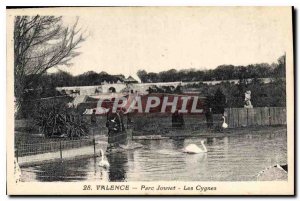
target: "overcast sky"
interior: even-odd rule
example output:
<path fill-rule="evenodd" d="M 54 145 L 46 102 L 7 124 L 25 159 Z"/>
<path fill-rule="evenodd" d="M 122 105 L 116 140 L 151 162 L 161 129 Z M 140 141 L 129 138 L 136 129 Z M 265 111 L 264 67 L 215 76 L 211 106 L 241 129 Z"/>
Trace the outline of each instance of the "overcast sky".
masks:
<path fill-rule="evenodd" d="M 285 28 L 290 19 L 286 9 L 278 8 L 220 8 L 216 7 L 190 8 L 153 8 L 107 8 L 84 10 L 80 12 L 65 12 L 69 17 L 65 17 L 66 24 L 72 22 L 74 15 L 80 15 L 79 24 L 89 36 L 79 49 L 82 54 L 72 60 L 73 66 L 60 68 L 75 75 L 90 71 L 100 72 L 105 71 L 112 74 L 120 74 L 136 76 L 137 70 L 144 69 L 148 72 L 158 72 L 163 70 L 188 68 L 205 69 L 212 69 L 223 64 L 244 65 L 264 62 L 269 63 L 276 62 L 277 58 L 285 53 L 290 38 L 290 31 Z"/>

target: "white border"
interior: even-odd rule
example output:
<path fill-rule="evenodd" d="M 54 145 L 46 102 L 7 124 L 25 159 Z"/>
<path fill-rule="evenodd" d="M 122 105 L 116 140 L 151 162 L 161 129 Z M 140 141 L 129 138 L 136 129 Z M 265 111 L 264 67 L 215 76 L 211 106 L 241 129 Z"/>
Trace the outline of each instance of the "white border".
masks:
<path fill-rule="evenodd" d="M 41 1 L 33 0 L 26 0 L 26 2 L 21 0 L 11 0 L 7 1 L 0 1 L 0 23 L 2 26 L 0 37 L 0 53 L 1 57 L 0 60 L 0 89 L 2 94 L 6 94 L 6 32 L 5 28 L 6 20 L 6 11 L 5 13 L 6 6 L 176 6 L 190 6 L 194 5 L 203 6 L 251 6 L 249 5 L 258 6 L 272 6 L 293 5 L 296 9 L 300 9 L 300 1 L 298 0 L 253 0 L 244 1 L 236 0 L 221 1 L 215 0 L 206 1 L 202 0 L 197 1 L 193 0 L 175 0 L 171 1 L 167 0 L 163 2 L 158 0 L 145 1 L 139 0 L 112 0 L 108 1 L 90 0 L 74 0 L 70 1 L 56 0 L 45 0 Z M 6 138 L 6 95 L 2 95 L 0 101 L 0 109 L 1 113 L 0 118 L 0 127 L 2 135 L 0 147 L 2 158 L 0 166 L 0 189 L 1 191 L 0 196 L 1 200 L 7 200 L 10 198 L 5 195 L 6 193 Z M 299 51 L 296 51 L 295 60 L 299 61 Z M 296 47 L 299 47 L 299 40 L 296 40 Z M 296 27 L 299 27 L 299 18 L 296 23 Z M 299 86 L 296 87 L 298 94 L 300 90 Z M 63 200 L 63 198 L 56 197 L 57 200 Z M 38 198 L 38 200 L 43 199 L 51 199 L 49 198 Z M 297 137 L 297 144 L 299 144 L 299 137 Z M 255 198 L 258 200 L 262 200 L 264 198 Z M 299 76 L 299 70 L 297 70 L 297 76 Z M 119 197 L 115 197 L 113 199 L 119 199 Z M 209 200 L 214 200 L 218 198 L 214 198 Z M 64 198 L 67 199 L 75 199 L 73 198 Z M 299 35 L 299 31 L 295 32 Z M 298 162 L 296 158 L 294 162 Z M 14 198 L 18 200 L 22 198 Z M 279 198 L 283 200 L 287 198 Z M 299 118 L 297 123 L 300 123 Z M 126 199 L 132 199 L 131 197 Z"/>

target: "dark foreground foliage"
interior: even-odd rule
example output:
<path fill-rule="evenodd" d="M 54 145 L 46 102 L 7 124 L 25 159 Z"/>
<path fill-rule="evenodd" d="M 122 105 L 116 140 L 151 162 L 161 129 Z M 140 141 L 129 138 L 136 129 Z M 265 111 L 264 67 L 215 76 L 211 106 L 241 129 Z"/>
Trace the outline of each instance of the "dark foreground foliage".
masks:
<path fill-rule="evenodd" d="M 64 137 L 75 138 L 84 136 L 88 135 L 89 130 L 88 125 L 84 120 L 82 115 L 77 112 L 76 109 L 67 107 L 65 99 L 64 100 L 54 101 L 53 102 L 41 103 L 33 115 L 33 119 L 35 120 L 36 124 L 47 137 Z"/>

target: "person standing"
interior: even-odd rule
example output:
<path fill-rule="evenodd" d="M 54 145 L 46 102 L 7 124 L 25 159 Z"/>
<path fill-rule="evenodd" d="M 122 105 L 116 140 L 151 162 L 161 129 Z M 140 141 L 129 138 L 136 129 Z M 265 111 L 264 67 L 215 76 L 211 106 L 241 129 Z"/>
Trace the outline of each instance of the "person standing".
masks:
<path fill-rule="evenodd" d="M 121 144 L 125 144 L 127 138 L 124 123 L 123 119 L 123 115 L 122 111 L 118 110 L 115 112 L 110 112 L 109 114 L 108 112 L 106 125 L 108 129 L 108 145 L 109 145 L 108 149 L 115 147 L 117 147 Z"/>

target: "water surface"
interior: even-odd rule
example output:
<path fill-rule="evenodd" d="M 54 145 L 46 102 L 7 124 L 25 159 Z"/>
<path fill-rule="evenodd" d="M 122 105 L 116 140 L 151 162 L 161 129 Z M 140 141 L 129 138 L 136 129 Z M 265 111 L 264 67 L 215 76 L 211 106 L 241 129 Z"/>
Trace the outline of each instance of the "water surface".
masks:
<path fill-rule="evenodd" d="M 22 181 L 29 181 L 98 181 L 102 180 L 107 181 L 243 181 L 256 180 L 256 174 L 267 167 L 279 164 L 287 164 L 287 142 L 286 133 L 278 133 L 274 134 L 266 133 L 258 133 L 260 134 L 241 135 L 226 137 L 173 139 L 136 141 L 144 145 L 144 147 L 139 149 L 117 153 L 113 153 L 106 155 L 111 167 L 107 170 L 98 166 L 99 158 L 93 158 L 50 163 L 32 167 L 22 168 Z M 201 146 L 200 140 L 204 140 L 209 153 L 197 154 L 187 154 L 180 151 L 186 146 L 191 143 Z"/>

